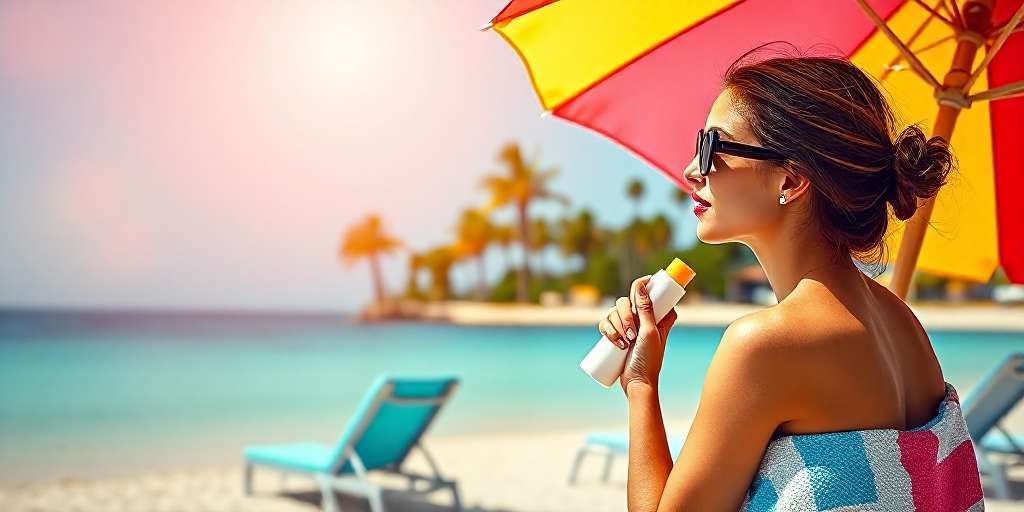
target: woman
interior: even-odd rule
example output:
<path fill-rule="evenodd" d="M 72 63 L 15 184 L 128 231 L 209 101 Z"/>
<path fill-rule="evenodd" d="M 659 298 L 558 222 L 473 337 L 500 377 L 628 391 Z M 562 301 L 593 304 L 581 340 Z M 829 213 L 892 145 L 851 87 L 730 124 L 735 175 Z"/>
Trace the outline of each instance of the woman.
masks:
<path fill-rule="evenodd" d="M 665 343 L 676 316 L 674 311 L 656 325 L 645 288 L 649 275 L 633 281 L 630 297 L 620 297 L 598 328 L 622 349 L 635 345 L 620 382 L 629 404 L 628 506 L 630 511 L 679 510 L 828 510 L 861 505 L 870 510 L 982 510 L 981 487 L 973 452 L 952 386 L 947 386 L 927 334 L 905 302 L 861 272 L 852 261 L 880 255 L 887 224 L 887 205 L 901 221 L 912 217 L 919 199 L 936 195 L 954 164 L 943 139 L 929 139 L 915 126 L 895 131 L 893 114 L 875 82 L 843 58 L 789 57 L 730 67 L 698 141 L 698 154 L 683 173 L 694 187 L 699 240 L 708 243 L 740 242 L 750 247 L 764 269 L 779 304 L 740 317 L 727 327 L 710 365 L 693 422 L 676 463 L 671 460 L 659 404 L 658 385 Z"/>

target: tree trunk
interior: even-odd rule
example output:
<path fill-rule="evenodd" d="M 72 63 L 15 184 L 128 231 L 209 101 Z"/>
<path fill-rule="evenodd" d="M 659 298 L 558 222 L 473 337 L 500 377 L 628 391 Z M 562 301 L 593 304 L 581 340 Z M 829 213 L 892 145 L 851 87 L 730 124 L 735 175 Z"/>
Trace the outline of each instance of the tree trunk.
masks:
<path fill-rule="evenodd" d="M 378 254 L 375 252 L 369 255 L 369 259 L 375 296 L 375 302 L 379 304 L 384 300 L 384 292 Z"/>
<path fill-rule="evenodd" d="M 517 205 L 518 220 L 523 259 L 521 268 L 517 276 L 517 302 L 527 302 L 529 298 L 530 266 L 529 263 L 529 221 L 527 217 L 527 205 L 525 202 Z"/>
<path fill-rule="evenodd" d="M 484 253 L 482 252 L 476 256 L 477 270 L 477 299 L 482 301 L 486 299 L 487 294 L 484 264 Z"/>

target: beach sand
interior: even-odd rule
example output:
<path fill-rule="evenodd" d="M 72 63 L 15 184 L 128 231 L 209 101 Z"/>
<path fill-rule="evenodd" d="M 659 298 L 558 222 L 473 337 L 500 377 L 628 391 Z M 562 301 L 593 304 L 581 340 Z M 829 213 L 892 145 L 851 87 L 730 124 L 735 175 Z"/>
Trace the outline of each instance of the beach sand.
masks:
<path fill-rule="evenodd" d="M 625 510 L 626 460 L 620 457 L 613 466 L 609 483 L 601 482 L 603 461 L 598 455 L 584 461 L 576 486 L 569 486 L 567 479 L 574 456 L 586 432 L 562 432 L 538 434 L 509 434 L 428 438 L 427 444 L 447 477 L 458 479 L 464 510 L 480 512 L 521 511 L 557 511 L 620 512 Z M 319 511 L 319 495 L 311 480 L 295 475 L 282 482 L 278 472 L 257 470 L 253 497 L 244 497 L 241 492 L 242 468 L 238 466 L 157 473 L 89 481 L 58 481 L 0 488 L 0 509 L 7 512 L 75 511 L 132 512 L 155 511 L 258 511 L 307 512 Z M 386 508 L 392 512 L 433 512 L 450 510 L 450 494 L 442 490 L 424 498 L 410 498 L 394 493 L 385 494 Z M 1024 511 L 1024 501 L 989 501 L 985 505 L 990 512 Z M 366 500 L 350 496 L 339 496 L 339 503 L 345 512 L 369 511 Z M 1010 474 L 1016 480 L 1013 492 L 1017 500 L 1024 500 L 1024 470 L 1024 466 Z M 422 458 L 415 454 L 408 462 L 408 470 L 427 471 Z M 373 480 L 402 489 L 401 481 L 379 476 Z M 686 424 L 672 423 L 669 430 L 684 429 Z"/>
<path fill-rule="evenodd" d="M 410 305 L 409 317 L 465 325 L 565 325 L 596 326 L 597 321 L 608 311 L 608 307 L 558 306 L 544 306 L 533 304 L 490 303 L 466 301 L 448 301 Z M 1000 305 L 987 302 L 953 304 L 931 304 L 909 303 L 910 307 L 926 329 L 985 330 L 1024 332 L 1024 305 Z M 760 305 L 718 302 L 694 302 L 684 303 L 677 307 L 677 325 L 726 326 L 739 317 L 766 307 Z"/>

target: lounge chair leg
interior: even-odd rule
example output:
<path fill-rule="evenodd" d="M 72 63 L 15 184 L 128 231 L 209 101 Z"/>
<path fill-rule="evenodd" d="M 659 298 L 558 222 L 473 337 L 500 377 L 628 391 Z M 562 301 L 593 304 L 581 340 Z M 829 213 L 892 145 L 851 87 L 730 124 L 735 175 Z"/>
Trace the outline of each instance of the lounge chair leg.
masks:
<path fill-rule="evenodd" d="M 991 478 L 996 499 L 1006 500 L 1010 498 L 1009 485 L 1006 469 L 1004 466 L 998 466 L 994 465 L 994 470 L 991 474 Z"/>
<path fill-rule="evenodd" d="M 614 461 L 615 455 L 610 449 L 606 456 L 602 477 L 602 482 L 608 482 L 610 478 L 612 466 Z"/>
<path fill-rule="evenodd" d="M 252 493 L 252 488 L 253 466 L 250 462 L 246 462 L 244 470 L 243 483 L 243 491 L 245 496 L 250 496 Z"/>
<path fill-rule="evenodd" d="M 382 496 L 382 491 L 380 487 L 372 486 L 367 490 L 367 499 L 368 497 L 371 512 L 385 512 Z"/>
<path fill-rule="evenodd" d="M 577 453 L 570 473 L 569 480 L 569 485 L 574 485 L 576 482 L 578 474 L 578 471 L 583 459 L 586 455 L 588 451 L 587 447 L 584 446 L 579 449 Z"/>
<path fill-rule="evenodd" d="M 321 502 L 323 512 L 342 512 L 337 502 L 332 486 L 327 478 L 320 477 L 318 478 L 322 496 Z"/>
<path fill-rule="evenodd" d="M 453 506 L 453 510 L 456 512 L 462 512 L 462 507 L 457 488 L 457 484 L 451 481 L 450 486 L 452 494 Z"/>
<path fill-rule="evenodd" d="M 1009 499 L 1010 495 L 1009 490 L 1009 485 L 1005 465 L 992 461 L 984 450 L 979 445 L 975 444 L 974 446 L 978 468 L 983 477 L 986 476 L 989 484 L 993 491 L 992 497 L 999 499 Z"/>

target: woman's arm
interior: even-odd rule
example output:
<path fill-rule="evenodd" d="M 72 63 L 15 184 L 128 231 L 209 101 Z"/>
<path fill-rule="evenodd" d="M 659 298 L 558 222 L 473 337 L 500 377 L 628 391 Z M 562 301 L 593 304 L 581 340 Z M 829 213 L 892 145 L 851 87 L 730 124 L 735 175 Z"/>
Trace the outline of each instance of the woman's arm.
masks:
<path fill-rule="evenodd" d="M 673 465 L 669 451 L 659 401 L 657 385 L 665 343 L 671 323 L 654 324 L 653 309 L 643 289 L 646 277 L 634 283 L 633 294 L 639 326 L 633 352 L 621 379 L 629 404 L 630 437 L 627 494 L 629 511 L 688 510 L 736 510 L 741 504 L 769 441 L 777 426 L 792 418 L 793 376 L 797 367 L 775 311 L 764 311 L 746 315 L 727 327 L 707 373 L 698 408 L 678 461 Z"/>
<path fill-rule="evenodd" d="M 797 388 L 793 382 L 800 376 L 798 357 L 794 354 L 781 329 L 775 328 L 774 312 L 764 311 L 745 316 L 734 322 L 726 330 L 708 369 L 697 410 L 680 454 L 668 477 L 658 508 L 649 510 L 737 510 L 741 505 L 763 457 L 764 452 L 776 429 L 799 414 L 793 405 Z"/>
<path fill-rule="evenodd" d="M 629 441 L 627 491 L 627 506 L 629 511 L 653 511 L 658 509 L 673 463 L 669 449 L 657 389 L 645 383 L 630 383 L 626 391 L 629 404 Z"/>
<path fill-rule="evenodd" d="M 629 298 L 621 297 L 599 325 L 599 329 L 609 340 L 625 349 L 632 343 L 633 348 L 619 381 L 629 401 L 629 464 L 627 486 L 628 510 L 656 510 L 672 466 L 657 390 L 657 384 L 668 334 L 677 317 L 674 309 L 669 311 L 660 322 L 655 323 L 652 302 L 645 289 L 651 275 L 636 279 L 632 284 Z"/>

